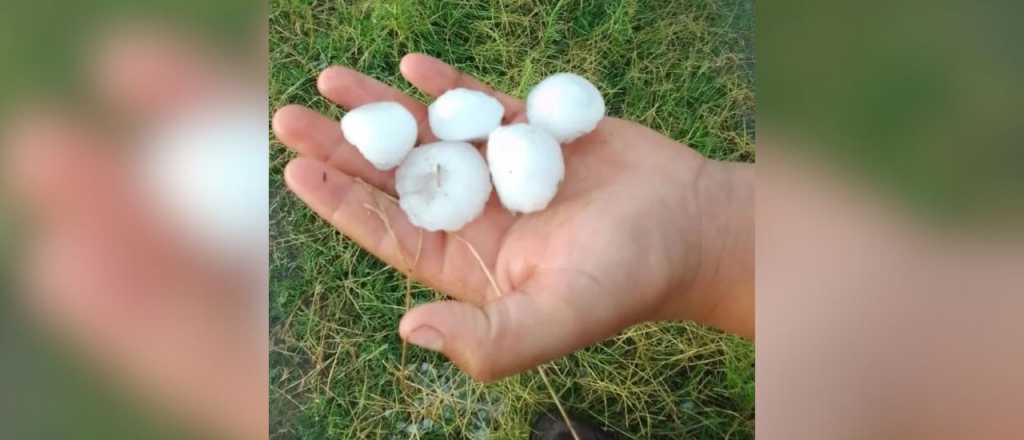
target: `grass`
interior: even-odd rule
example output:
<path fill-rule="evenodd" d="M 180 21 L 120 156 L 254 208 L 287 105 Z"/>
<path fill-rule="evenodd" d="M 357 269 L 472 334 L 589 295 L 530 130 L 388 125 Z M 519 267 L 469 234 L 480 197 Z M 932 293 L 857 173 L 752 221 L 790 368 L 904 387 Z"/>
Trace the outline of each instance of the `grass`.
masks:
<path fill-rule="evenodd" d="M 592 79 L 605 94 L 610 114 L 639 121 L 714 158 L 753 162 L 752 4 L 749 0 L 461 1 L 344 1 L 272 0 L 270 22 L 270 108 L 298 102 L 339 119 L 342 111 L 317 94 L 314 81 L 321 68 L 344 63 L 422 98 L 398 74 L 398 60 L 407 52 L 422 51 L 445 60 L 513 95 L 524 96 L 530 86 L 552 72 L 570 70 Z M 409 393 L 403 393 L 397 378 L 401 345 L 395 329 L 404 309 L 404 278 L 334 231 L 285 190 L 280 171 L 292 155 L 274 141 L 271 176 L 271 433 L 274 438 L 468 438 L 527 439 L 529 422 L 538 411 L 553 409 L 552 400 L 538 374 L 526 373 L 489 385 L 478 385 L 437 355 L 410 347 L 409 363 L 414 370 Z M 750 343 L 691 323 L 661 323 L 637 326 L 608 341 L 552 363 L 547 370 L 562 403 L 572 412 L 586 416 L 628 438 L 753 438 L 754 352 Z M 413 299 L 418 303 L 440 299 L 438 293 L 416 286 Z"/>

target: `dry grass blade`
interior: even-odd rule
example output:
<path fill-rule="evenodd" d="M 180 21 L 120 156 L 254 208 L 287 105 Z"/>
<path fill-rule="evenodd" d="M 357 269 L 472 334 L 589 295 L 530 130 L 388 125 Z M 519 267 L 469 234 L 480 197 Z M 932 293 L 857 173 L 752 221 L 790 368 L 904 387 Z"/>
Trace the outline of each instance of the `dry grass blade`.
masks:
<path fill-rule="evenodd" d="M 407 313 L 411 306 L 411 285 L 415 270 L 421 256 L 423 233 L 419 229 L 417 248 L 414 260 L 411 264 L 405 254 L 394 230 L 380 203 L 378 195 L 384 195 L 395 204 L 398 200 L 381 191 L 377 190 L 363 180 L 358 178 L 357 180 L 371 196 L 375 205 L 363 204 L 367 209 L 374 213 L 380 218 L 389 234 L 395 244 L 400 258 L 407 271 L 405 279 L 405 302 L 404 309 Z M 399 369 L 400 385 L 403 390 L 403 395 L 409 396 L 409 385 L 407 379 L 408 372 L 407 367 L 407 359 L 408 343 L 403 339 L 401 343 L 401 348 Z"/>
<path fill-rule="evenodd" d="M 408 274 L 405 278 L 405 296 L 404 311 L 408 312 L 411 307 L 412 300 L 411 293 L 411 284 L 415 269 L 418 265 L 422 250 L 423 231 L 419 230 L 418 236 L 417 249 L 412 265 Z M 408 395 L 408 383 L 405 379 L 408 373 L 406 366 L 407 362 L 408 343 L 403 339 L 402 341 L 400 359 L 400 373 L 403 378 L 402 382 L 404 394 Z"/>
<path fill-rule="evenodd" d="M 484 272 L 492 288 L 499 298 L 503 295 L 501 290 L 497 284 L 491 272 L 473 245 L 459 235 L 453 233 L 452 235 L 465 244 L 480 266 Z"/>
<path fill-rule="evenodd" d="M 575 440 L 580 440 L 578 435 L 575 430 L 556 393 L 551 385 L 543 368 L 543 365 L 539 365 L 537 369 L 558 410 L 570 432 Z M 498 297 L 503 295 L 491 272 L 473 245 L 458 234 L 452 234 L 459 240 L 466 245 L 481 267 Z"/>
<path fill-rule="evenodd" d="M 575 440 L 580 440 L 568 416 L 547 377 L 543 365 L 539 365 L 537 369 L 560 414 L 565 422 L 570 432 Z"/>

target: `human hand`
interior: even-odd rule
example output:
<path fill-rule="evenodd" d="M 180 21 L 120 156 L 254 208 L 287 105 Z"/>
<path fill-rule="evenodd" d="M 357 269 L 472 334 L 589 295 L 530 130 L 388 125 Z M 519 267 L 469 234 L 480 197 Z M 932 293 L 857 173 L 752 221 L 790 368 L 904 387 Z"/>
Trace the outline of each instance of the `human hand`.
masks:
<path fill-rule="evenodd" d="M 441 352 L 475 379 L 489 381 L 519 372 L 604 339 L 635 323 L 659 319 L 693 319 L 749 335 L 753 334 L 753 222 L 752 173 L 750 167 L 709 161 L 694 151 L 636 123 L 608 117 L 593 132 L 563 147 L 567 172 L 558 194 L 545 211 L 517 216 L 504 209 L 493 194 L 483 214 L 455 234 L 474 246 L 502 292 L 495 292 L 469 247 L 450 233 L 421 231 L 410 223 L 399 207 L 379 192 L 394 196 L 394 173 L 375 170 L 343 137 L 335 121 L 299 105 L 282 107 L 272 119 L 277 138 L 301 155 L 285 168 L 285 181 L 291 190 L 321 216 L 380 259 L 455 299 L 418 306 L 403 316 L 398 332 L 410 343 Z M 321 94 L 348 110 L 374 101 L 393 100 L 405 105 L 419 121 L 420 143 L 435 141 L 427 123 L 425 104 L 347 67 L 331 67 L 322 72 L 317 82 Z M 500 93 L 430 56 L 410 54 L 401 61 L 402 76 L 433 98 L 454 87 L 482 90 L 495 96 L 506 108 L 504 124 L 525 121 L 523 101 Z M 395 236 L 368 207 L 379 206 Z M 414 268 L 404 263 L 416 259 Z"/>

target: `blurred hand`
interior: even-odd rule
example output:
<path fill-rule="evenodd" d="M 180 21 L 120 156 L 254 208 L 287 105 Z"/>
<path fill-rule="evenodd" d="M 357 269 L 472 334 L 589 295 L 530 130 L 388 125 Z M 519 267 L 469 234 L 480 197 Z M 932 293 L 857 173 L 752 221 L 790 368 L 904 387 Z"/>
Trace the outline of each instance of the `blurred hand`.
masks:
<path fill-rule="evenodd" d="M 88 92 L 98 95 L 102 103 L 89 109 L 92 119 L 44 107 L 25 111 L 17 121 L 8 121 L 3 144 L 10 186 L 32 221 L 22 273 L 28 293 L 20 299 L 42 324 L 108 376 L 103 377 L 132 391 L 132 398 L 141 396 L 161 412 L 153 419 L 180 421 L 213 438 L 267 438 L 267 342 L 266 269 L 216 264 L 192 247 L 180 231 L 163 217 L 160 203 L 152 197 L 133 157 L 137 150 L 128 139 L 152 126 L 164 125 L 172 115 L 191 111 L 193 104 L 212 95 L 220 72 L 199 48 L 176 37 L 158 35 L 151 30 L 115 34 L 93 54 L 95 87 Z M 113 133 L 96 123 L 128 128 L 129 133 Z"/>
<path fill-rule="evenodd" d="M 751 167 L 707 160 L 692 150 L 638 124 L 613 118 L 604 118 L 595 131 L 564 147 L 566 175 L 558 194 L 546 210 L 528 215 L 512 215 L 492 196 L 482 216 L 456 233 L 474 246 L 503 293 L 496 293 L 466 244 L 447 233 L 422 231 L 410 224 L 401 209 L 380 191 L 394 196 L 394 173 L 375 170 L 343 137 L 336 121 L 294 104 L 278 110 L 272 122 L 277 138 L 301 155 L 285 169 L 286 184 L 317 213 L 377 257 L 456 300 L 420 305 L 404 315 L 398 331 L 406 341 L 441 352 L 474 378 L 487 382 L 521 371 L 610 337 L 630 325 L 654 319 L 693 319 L 749 336 L 753 335 L 753 199 Z M 336 66 L 323 71 L 317 82 L 322 95 L 348 110 L 373 101 L 392 100 L 404 104 L 418 119 L 421 144 L 433 141 L 424 104 L 354 70 Z M 461 87 L 485 91 L 504 103 L 507 123 L 525 121 L 524 102 L 501 93 L 427 55 L 410 54 L 401 61 L 401 74 L 427 95 L 435 97 L 452 88 Z M 397 238 L 397 244 L 381 220 L 365 206 L 381 206 Z M 420 249 L 418 264 L 412 269 L 403 262 L 412 260 Z"/>

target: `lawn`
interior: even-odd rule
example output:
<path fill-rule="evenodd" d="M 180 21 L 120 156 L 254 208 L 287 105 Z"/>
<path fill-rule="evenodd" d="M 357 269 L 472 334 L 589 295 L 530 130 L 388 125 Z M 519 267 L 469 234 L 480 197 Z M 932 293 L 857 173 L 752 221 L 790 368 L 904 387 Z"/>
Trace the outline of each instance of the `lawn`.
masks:
<path fill-rule="evenodd" d="M 339 119 L 342 111 L 317 94 L 314 80 L 321 69 L 333 64 L 349 65 L 412 93 L 412 88 L 398 73 L 398 61 L 406 52 L 419 51 L 439 57 L 513 95 L 524 97 L 530 86 L 552 72 L 573 71 L 592 79 L 604 93 L 610 114 L 639 121 L 716 159 L 754 161 L 753 113 L 752 0 L 456 1 L 344 1 L 270 0 L 270 109 L 297 102 Z M 285 189 L 280 172 L 292 155 L 274 140 L 271 161 L 271 435 L 275 438 L 527 438 L 529 422 L 537 412 L 553 407 L 553 401 L 537 373 L 524 373 L 490 385 L 476 384 L 437 354 L 410 348 L 408 390 L 403 390 L 398 376 L 401 346 L 396 327 L 404 309 L 404 277 L 361 250 L 320 219 Z M 639 325 L 604 343 L 550 364 L 547 370 L 561 402 L 570 410 L 618 432 L 624 438 L 753 438 L 754 352 L 751 343 L 688 322 Z M 426 288 L 415 288 L 415 302 L 429 302 L 441 297 Z"/>

